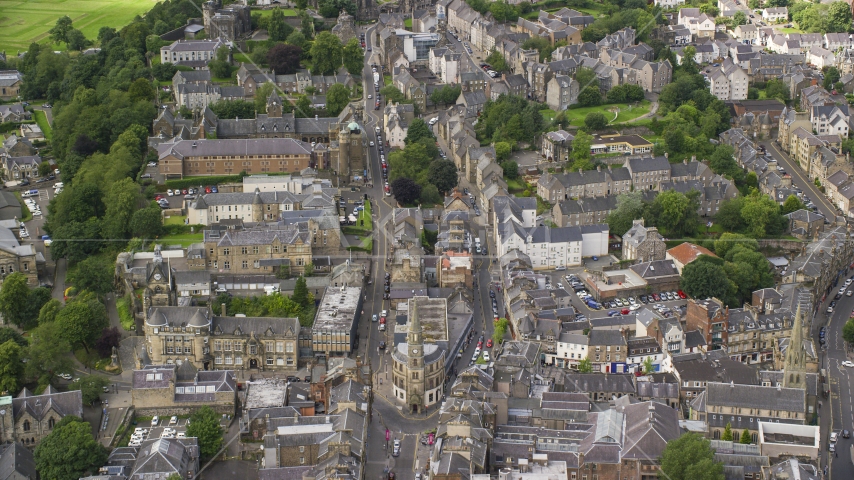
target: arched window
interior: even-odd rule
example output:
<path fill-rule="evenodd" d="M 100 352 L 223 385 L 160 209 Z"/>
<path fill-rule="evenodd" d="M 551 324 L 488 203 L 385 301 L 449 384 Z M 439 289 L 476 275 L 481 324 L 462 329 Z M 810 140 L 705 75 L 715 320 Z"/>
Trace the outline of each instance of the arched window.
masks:
<path fill-rule="evenodd" d="M 721 435 L 719 430 L 715 430 L 713 435 L 714 439 L 719 440 Z"/>
<path fill-rule="evenodd" d="M 54 428 L 55 424 L 55 419 L 51 417 L 48 421 L 48 427 L 51 431 Z"/>
<path fill-rule="evenodd" d="M 28 420 L 24 420 L 26 421 L 23 424 L 23 429 L 25 432 L 30 430 L 30 423 Z"/>

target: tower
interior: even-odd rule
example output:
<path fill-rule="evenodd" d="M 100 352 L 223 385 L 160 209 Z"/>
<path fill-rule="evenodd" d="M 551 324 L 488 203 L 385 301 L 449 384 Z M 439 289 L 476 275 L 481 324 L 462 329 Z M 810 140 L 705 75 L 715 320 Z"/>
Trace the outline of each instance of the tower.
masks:
<path fill-rule="evenodd" d="M 271 118 L 275 117 L 280 119 L 283 115 L 282 101 L 275 90 L 267 97 L 267 116 Z"/>
<path fill-rule="evenodd" d="M 802 389 L 806 388 L 806 352 L 803 345 L 803 326 L 800 306 L 798 306 L 792 327 L 792 332 L 786 353 L 783 371 L 783 387 L 790 388 L 798 388 Z"/>
<path fill-rule="evenodd" d="M 407 399 L 411 409 L 414 413 L 418 413 L 424 404 L 425 384 L 424 369 L 423 330 L 421 326 L 417 311 L 417 302 L 412 302 L 407 340 L 409 367 Z"/>
<path fill-rule="evenodd" d="M 255 188 L 254 196 L 251 208 L 252 214 L 252 222 L 259 223 L 263 221 L 264 213 L 263 207 L 264 207 L 259 188 Z"/>

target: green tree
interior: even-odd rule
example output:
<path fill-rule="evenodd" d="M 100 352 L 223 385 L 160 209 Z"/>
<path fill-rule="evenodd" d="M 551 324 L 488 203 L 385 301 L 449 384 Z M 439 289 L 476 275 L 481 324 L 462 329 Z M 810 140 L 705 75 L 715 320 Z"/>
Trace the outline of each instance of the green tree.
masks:
<path fill-rule="evenodd" d="M 752 443 L 752 438 L 748 429 L 744 429 L 741 435 L 739 443 L 747 445 Z"/>
<path fill-rule="evenodd" d="M 580 106 L 585 107 L 596 106 L 602 104 L 602 96 L 599 88 L 591 85 L 582 89 L 578 96 L 578 102 Z"/>
<path fill-rule="evenodd" d="M 326 105 L 327 113 L 331 116 L 338 116 L 343 109 L 349 104 L 350 91 L 345 85 L 338 83 L 331 86 L 328 90 L 326 96 Z"/>
<path fill-rule="evenodd" d="M 493 50 L 491 54 L 486 58 L 485 62 L 492 66 L 492 69 L 497 72 L 505 72 L 510 70 L 510 67 L 506 61 L 503 55 L 497 50 Z"/>
<path fill-rule="evenodd" d="M 130 178 L 125 178 L 113 184 L 109 189 L 104 199 L 106 206 L 106 212 L 102 224 L 102 230 L 105 237 L 116 240 L 128 238 L 130 220 L 134 212 L 137 208 L 137 204 L 139 196 L 139 186 Z"/>
<path fill-rule="evenodd" d="M 669 441 L 662 454 L 660 461 L 660 470 L 664 477 L 670 480 L 724 480 L 723 465 L 714 459 L 714 453 L 710 445 L 710 441 L 695 433 L 685 433 L 679 439 Z"/>
<path fill-rule="evenodd" d="M 592 365 L 591 361 L 587 358 L 583 358 L 579 363 L 577 369 L 579 373 L 591 373 L 592 371 Z"/>
<path fill-rule="evenodd" d="M 402 177 L 395 180 L 391 183 L 392 193 L 397 202 L 403 205 L 412 204 L 420 198 L 422 186 L 410 178 Z"/>
<path fill-rule="evenodd" d="M 343 49 L 340 39 L 330 32 L 325 31 L 318 34 L 313 43 L 310 52 L 313 63 L 312 74 L 319 75 L 330 75 L 335 73 L 342 63 L 342 57 Z"/>
<path fill-rule="evenodd" d="M 456 102 L 461 93 L 461 86 L 445 85 L 440 88 L 437 88 L 430 94 L 430 98 L 433 103 L 437 105 L 448 105 Z"/>
<path fill-rule="evenodd" d="M 775 78 L 766 82 L 766 87 L 765 89 L 767 98 L 776 98 L 786 104 L 790 99 L 789 87 L 781 80 Z"/>
<path fill-rule="evenodd" d="M 277 42 L 284 41 L 294 29 L 285 22 L 284 12 L 279 8 L 277 7 L 272 10 L 267 28 L 270 40 Z"/>
<path fill-rule="evenodd" d="M 605 116 L 605 115 L 600 112 L 590 112 L 585 116 L 584 123 L 587 129 L 592 131 L 601 130 L 607 127 L 608 121 Z"/>
<path fill-rule="evenodd" d="M 140 100 L 147 101 L 152 101 L 155 97 L 156 91 L 149 80 L 145 78 L 137 78 L 130 86 L 128 90 L 128 94 L 130 102 L 135 102 Z"/>
<path fill-rule="evenodd" d="M 307 286 L 306 280 L 303 276 L 299 276 L 296 282 L 293 293 L 290 299 L 298 304 L 303 307 L 309 306 L 310 302 L 309 297 L 310 295 Z"/>
<path fill-rule="evenodd" d="M 266 113 L 267 101 L 268 97 L 272 94 L 275 88 L 275 84 L 272 82 L 266 82 L 257 88 L 254 99 L 254 104 L 256 113 Z"/>
<path fill-rule="evenodd" d="M 741 170 L 734 157 L 734 149 L 732 146 L 725 144 L 720 144 L 715 149 L 709 160 L 709 166 L 712 170 L 715 173 L 733 178 L 742 171 Z"/>
<path fill-rule="evenodd" d="M 8 340 L 0 345 L 0 391 L 7 395 L 16 395 L 20 387 L 24 364 L 22 362 L 22 347 L 13 340 Z"/>
<path fill-rule="evenodd" d="M 213 409 L 208 406 L 204 406 L 191 415 L 191 421 L 187 429 L 186 433 L 188 437 L 196 437 L 198 440 L 201 457 L 206 458 L 212 458 L 217 454 L 222 445 L 223 439 L 223 432 L 219 422 L 219 416 Z"/>
<path fill-rule="evenodd" d="M 58 373 L 68 373 L 72 371 L 72 364 L 68 354 L 71 350 L 70 345 L 62 335 L 61 327 L 55 322 L 43 324 L 31 331 L 29 348 L 26 353 L 27 362 L 25 366 L 25 377 L 31 381 L 37 382 L 40 386 L 47 386 Z"/>
<path fill-rule="evenodd" d="M 501 162 L 500 165 L 502 168 L 505 179 L 516 180 L 519 176 L 519 167 L 517 161 L 508 160 L 507 161 Z"/>
<path fill-rule="evenodd" d="M 452 160 L 436 159 L 431 162 L 428 171 L 428 181 L 435 186 L 440 194 L 444 194 L 450 191 L 456 186 L 459 181 L 456 166 Z"/>
<path fill-rule="evenodd" d="M 744 25 L 748 23 L 747 15 L 743 11 L 739 10 L 734 14 L 732 19 L 733 27 Z"/>
<path fill-rule="evenodd" d="M 303 9 L 300 12 L 300 30 L 306 39 L 310 39 L 314 37 L 315 31 L 314 22 L 311 16 Z"/>
<path fill-rule="evenodd" d="M 75 480 L 96 472 L 104 463 L 107 458 L 107 450 L 93 438 L 90 424 L 77 417 L 68 415 L 55 425 L 54 429 L 39 443 L 34 452 L 34 456 L 36 468 L 42 478 L 48 478 L 54 480 Z"/>
<path fill-rule="evenodd" d="M 733 198 L 725 200 L 721 203 L 715 219 L 723 228 L 729 231 L 733 231 L 740 230 L 744 225 L 741 216 L 741 210 L 743 203 L 743 197 L 733 197 Z"/>
<path fill-rule="evenodd" d="M 714 250 L 717 255 L 722 258 L 725 258 L 729 256 L 730 251 L 738 247 L 742 247 L 749 250 L 756 251 L 759 249 L 758 241 L 741 234 L 726 232 L 721 235 L 714 243 Z"/>
<path fill-rule="evenodd" d="M 732 441 L 733 439 L 732 428 L 730 423 L 728 422 L 725 427 L 725 429 L 722 435 L 721 440 L 726 441 Z"/>
<path fill-rule="evenodd" d="M 159 206 L 152 204 L 145 208 L 136 211 L 131 218 L 129 225 L 131 234 L 136 238 L 153 239 L 158 237 L 162 232 L 162 215 Z"/>
<path fill-rule="evenodd" d="M 844 326 L 842 332 L 843 339 L 850 344 L 854 344 L 854 318 L 847 320 Z"/>
<path fill-rule="evenodd" d="M 690 263 L 683 268 L 682 276 L 680 282 L 680 287 L 686 294 L 692 298 L 711 298 L 713 297 L 721 299 L 726 298 L 735 290 L 727 276 L 727 274 L 723 267 L 706 261 L 695 261 Z"/>
<path fill-rule="evenodd" d="M 304 52 L 307 42 L 307 40 L 304 34 L 298 30 L 294 30 L 287 38 L 286 43 L 300 47 Z"/>
<path fill-rule="evenodd" d="M 343 63 L 348 72 L 352 75 L 359 75 L 364 67 L 365 54 L 361 47 L 359 40 L 356 38 L 351 38 L 343 48 Z"/>
<path fill-rule="evenodd" d="M 647 375 L 654 373 L 655 371 L 653 362 L 652 357 L 646 357 L 644 361 L 643 362 L 643 373 Z"/>
<path fill-rule="evenodd" d="M 21 327 L 31 320 L 28 316 L 31 311 L 28 304 L 29 300 L 30 290 L 28 286 L 26 277 L 20 272 L 16 272 L 7 276 L 0 287 L 0 314 L 2 314 L 5 321 Z"/>
<path fill-rule="evenodd" d="M 255 107 L 254 102 L 250 102 L 243 100 L 221 100 L 208 106 L 219 118 L 225 118 L 232 119 L 236 118 L 247 119 L 255 119 Z"/>
<path fill-rule="evenodd" d="M 494 146 L 496 154 L 496 159 L 498 162 L 502 162 L 506 160 L 510 157 L 512 150 L 510 143 L 504 142 L 496 142 Z"/>
<path fill-rule="evenodd" d="M 405 145 L 409 145 L 420 140 L 425 138 L 430 140 L 435 139 L 430 128 L 424 120 L 416 117 L 411 123 L 407 131 L 407 135 L 404 140 Z"/>
<path fill-rule="evenodd" d="M 69 50 L 76 51 L 81 51 L 85 49 L 90 46 L 92 42 L 86 38 L 82 31 L 73 28 L 68 31 L 67 37 L 67 45 Z"/>
<path fill-rule="evenodd" d="M 69 16 L 65 15 L 57 19 L 54 27 L 49 32 L 51 40 L 55 43 L 68 43 L 68 33 L 73 29 L 72 20 Z"/>
<path fill-rule="evenodd" d="M 851 29 L 852 19 L 851 9 L 846 2 L 837 1 L 830 4 L 827 10 L 826 18 L 824 18 L 827 32 L 846 32 Z"/>
<path fill-rule="evenodd" d="M 594 138 L 589 134 L 580 130 L 572 141 L 572 149 L 571 158 L 576 162 L 588 162 L 591 156 L 590 149 Z"/>
<path fill-rule="evenodd" d="M 699 225 L 699 192 L 692 190 L 685 194 L 673 190 L 669 190 L 658 194 L 645 210 L 644 217 L 648 224 L 657 225 L 666 236 L 689 236 L 695 234 Z"/>
<path fill-rule="evenodd" d="M 595 71 L 593 69 L 586 67 L 580 67 L 576 70 L 575 77 L 576 81 L 578 82 L 582 90 L 587 87 L 591 86 L 599 88 L 599 81 Z"/>
<path fill-rule="evenodd" d="M 107 386 L 110 382 L 105 377 L 98 375 L 87 375 L 89 376 L 84 376 L 70 385 L 70 390 L 80 390 L 82 394 L 83 403 L 91 406 L 100 399 L 100 396 L 103 391 L 103 387 Z"/>
<path fill-rule="evenodd" d="M 789 195 L 781 207 L 782 213 L 784 215 L 800 210 L 805 208 L 805 204 L 795 195 Z"/>
<path fill-rule="evenodd" d="M 384 96 L 388 102 L 395 103 L 408 103 L 405 98 L 403 94 L 399 89 L 392 85 L 386 85 L 380 89 L 380 94 Z M 420 120 L 420 118 L 416 118 L 416 120 Z"/>
<path fill-rule="evenodd" d="M 78 298 L 66 305 L 57 315 L 55 323 L 61 327 L 63 337 L 72 345 L 81 345 L 88 352 L 90 346 L 94 346 L 96 340 L 102 331 L 109 323 L 104 305 L 95 298 L 88 298 L 81 295 Z"/>
<path fill-rule="evenodd" d="M 27 340 L 19 333 L 14 329 L 10 327 L 0 327 L 0 345 L 10 340 L 22 347 L 26 347 L 28 344 Z"/>
<path fill-rule="evenodd" d="M 102 295 L 113 291 L 114 273 L 113 266 L 108 262 L 100 257 L 89 257 L 79 263 L 74 278 L 74 284 L 78 289 L 90 291 L 98 295 Z"/>
<path fill-rule="evenodd" d="M 833 85 L 840 80 L 840 74 L 838 70 L 835 66 L 831 66 L 824 69 L 824 77 L 822 86 L 829 91 L 833 89 Z"/>
<path fill-rule="evenodd" d="M 495 1 L 489 4 L 489 9 L 496 21 L 504 23 L 509 22 L 515 22 L 518 18 L 519 14 L 516 7 L 505 2 Z"/>
<path fill-rule="evenodd" d="M 616 209 L 609 214 L 607 221 L 611 232 L 615 235 L 621 236 L 627 232 L 632 226 L 634 221 L 642 218 L 644 207 L 642 193 L 640 190 L 618 195 Z"/>
<path fill-rule="evenodd" d="M 305 9 L 307 6 L 307 0 L 296 0 L 296 7 L 300 10 L 305 10 Z"/>
<path fill-rule="evenodd" d="M 747 227 L 750 234 L 756 238 L 764 237 L 768 233 L 777 233 L 783 221 L 779 212 L 779 207 L 771 197 L 757 193 L 744 198 L 741 212 L 741 216 Z"/>
<path fill-rule="evenodd" d="M 55 321 L 56 317 L 59 312 L 63 307 L 62 302 L 56 299 L 51 299 L 41 307 L 39 311 L 38 322 L 39 325 L 43 325 L 47 323 L 51 323 Z"/>

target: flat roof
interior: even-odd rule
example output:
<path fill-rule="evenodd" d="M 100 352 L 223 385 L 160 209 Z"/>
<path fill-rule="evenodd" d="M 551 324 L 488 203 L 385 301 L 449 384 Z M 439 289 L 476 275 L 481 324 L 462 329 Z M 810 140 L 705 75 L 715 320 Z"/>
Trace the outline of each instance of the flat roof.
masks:
<path fill-rule="evenodd" d="M 243 407 L 247 410 L 262 408 L 282 407 L 285 406 L 287 385 L 286 381 L 274 378 L 267 378 L 254 381 L 250 381 L 246 382 L 247 388 L 246 396 Z"/>
<path fill-rule="evenodd" d="M 447 300 L 444 298 L 431 298 L 424 296 L 415 296 L 407 302 L 398 305 L 398 313 L 407 316 L 407 324 L 403 326 L 398 326 L 395 328 L 404 334 L 408 332 L 409 311 L 414 301 L 416 306 L 419 321 L 420 321 L 423 333 L 423 339 L 425 343 L 449 342 L 449 333 L 447 315 Z"/>
<path fill-rule="evenodd" d="M 355 320 L 362 289 L 361 287 L 353 287 L 344 286 L 340 287 L 328 287 L 324 294 L 312 327 L 312 331 L 325 330 L 350 331 L 352 325 Z"/>

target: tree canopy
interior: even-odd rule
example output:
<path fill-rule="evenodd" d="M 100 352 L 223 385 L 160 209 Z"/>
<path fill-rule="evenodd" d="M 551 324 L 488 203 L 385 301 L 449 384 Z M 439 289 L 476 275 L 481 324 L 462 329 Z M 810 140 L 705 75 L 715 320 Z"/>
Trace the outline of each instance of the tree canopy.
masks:
<path fill-rule="evenodd" d="M 103 465 L 107 458 L 107 450 L 92 437 L 90 424 L 76 417 L 67 414 L 54 428 L 36 447 L 34 453 L 36 468 L 41 477 L 56 480 L 76 480 L 89 474 L 95 473 Z"/>
<path fill-rule="evenodd" d="M 660 461 L 661 473 L 670 480 L 724 480 L 723 464 L 714 460 L 714 453 L 710 445 L 710 441 L 695 433 L 685 433 L 677 439 L 669 441 L 662 454 Z"/>
<path fill-rule="evenodd" d="M 400 177 L 390 184 L 393 197 L 402 205 L 412 204 L 417 201 L 421 194 L 422 186 L 410 178 L 404 177 Z"/>
<path fill-rule="evenodd" d="M 192 414 L 190 420 L 190 424 L 187 428 L 187 436 L 198 438 L 200 454 L 205 458 L 211 458 L 216 455 L 222 445 L 223 439 L 223 432 L 219 422 L 219 416 L 210 406 L 203 406 Z"/>

